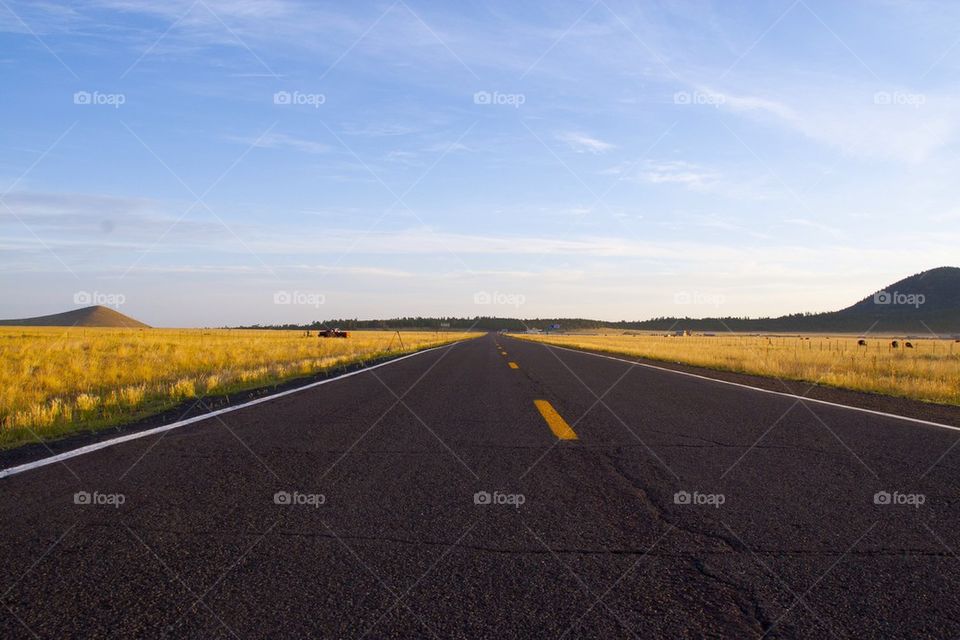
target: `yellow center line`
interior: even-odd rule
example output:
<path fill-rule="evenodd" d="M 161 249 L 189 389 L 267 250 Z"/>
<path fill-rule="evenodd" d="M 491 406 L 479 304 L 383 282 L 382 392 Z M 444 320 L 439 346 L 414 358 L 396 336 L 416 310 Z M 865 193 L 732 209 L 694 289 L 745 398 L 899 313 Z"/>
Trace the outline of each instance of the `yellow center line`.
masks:
<path fill-rule="evenodd" d="M 540 399 L 533 401 L 536 407 L 556 437 L 562 440 L 577 440 L 578 436 L 569 425 L 559 414 L 548 401 Z"/>
<path fill-rule="evenodd" d="M 517 363 L 510 361 L 512 362 L 508 362 L 508 366 L 512 369 L 519 369 L 519 367 Z"/>

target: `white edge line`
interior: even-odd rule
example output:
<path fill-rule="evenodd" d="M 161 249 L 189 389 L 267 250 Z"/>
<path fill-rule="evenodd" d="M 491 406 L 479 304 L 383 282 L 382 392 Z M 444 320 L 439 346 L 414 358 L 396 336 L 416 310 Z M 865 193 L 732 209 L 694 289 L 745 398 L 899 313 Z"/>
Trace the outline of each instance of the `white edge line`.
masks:
<path fill-rule="evenodd" d="M 52 464 L 126 442 L 146 437 L 213 418 L 220 415 L 247 408 L 356 375 L 439 349 L 451 347 L 463 341 L 463 339 L 447 344 L 429 348 L 394 358 L 385 362 L 322 380 L 243 403 L 217 410 L 177 422 L 149 429 L 88 445 L 49 457 L 5 469 L 0 470 L 0 479 Z"/>
<path fill-rule="evenodd" d="M 550 347 L 626 363 L 633 365 L 700 379 L 722 384 L 744 388 L 759 392 L 791 398 L 813 403 L 865 413 L 908 422 L 947 429 L 960 432 L 960 427 L 869 409 L 831 402 L 784 392 L 770 390 L 730 381 L 649 364 L 579 349 L 565 347 L 544 342 L 539 342 Z M 538 344 L 533 341 L 525 341 L 531 344 Z M 742 374 L 746 375 L 757 375 L 755 374 Z M 513 338 L 519 340 L 524 338 Z"/>

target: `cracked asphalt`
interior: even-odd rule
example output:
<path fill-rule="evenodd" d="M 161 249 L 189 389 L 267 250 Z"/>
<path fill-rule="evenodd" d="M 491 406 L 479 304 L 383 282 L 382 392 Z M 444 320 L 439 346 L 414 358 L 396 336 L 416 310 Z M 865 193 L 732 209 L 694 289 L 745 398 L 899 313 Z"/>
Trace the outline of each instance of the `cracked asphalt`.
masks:
<path fill-rule="evenodd" d="M 449 638 L 772 637 L 940 638 L 960 636 L 960 516 L 960 432 L 791 399 L 489 334 L 316 388 L 0 480 L 1 638 Z M 577 440 L 558 441 L 533 403 L 547 400 L 575 431 Z"/>

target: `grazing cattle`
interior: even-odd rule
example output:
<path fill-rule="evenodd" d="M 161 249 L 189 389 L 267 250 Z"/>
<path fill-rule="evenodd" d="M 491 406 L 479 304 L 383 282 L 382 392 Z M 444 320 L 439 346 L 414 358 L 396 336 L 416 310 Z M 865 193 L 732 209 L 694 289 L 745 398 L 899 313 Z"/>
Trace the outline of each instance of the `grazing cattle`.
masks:
<path fill-rule="evenodd" d="M 905 348 L 910 348 L 910 349 L 914 348 L 914 345 L 910 342 L 905 342 L 904 345 Z"/>
<path fill-rule="evenodd" d="M 895 340 L 890 343 L 890 346 L 895 349 L 899 347 L 899 342 Z"/>
<path fill-rule="evenodd" d="M 867 344 L 866 340 L 862 339 L 858 340 L 858 346 L 866 347 L 867 345 Z"/>

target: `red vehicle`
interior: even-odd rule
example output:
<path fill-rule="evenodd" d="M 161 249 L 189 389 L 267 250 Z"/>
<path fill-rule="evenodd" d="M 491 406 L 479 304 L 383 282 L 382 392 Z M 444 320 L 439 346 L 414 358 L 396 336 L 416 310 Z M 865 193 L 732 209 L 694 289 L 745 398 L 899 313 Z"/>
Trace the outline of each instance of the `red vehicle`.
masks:
<path fill-rule="evenodd" d="M 336 328 L 334 329 L 327 329 L 318 331 L 318 337 L 325 338 L 349 338 L 349 332 Z"/>

